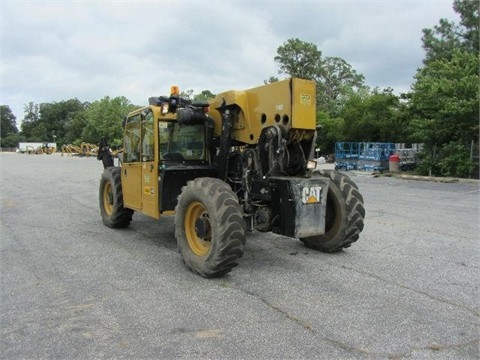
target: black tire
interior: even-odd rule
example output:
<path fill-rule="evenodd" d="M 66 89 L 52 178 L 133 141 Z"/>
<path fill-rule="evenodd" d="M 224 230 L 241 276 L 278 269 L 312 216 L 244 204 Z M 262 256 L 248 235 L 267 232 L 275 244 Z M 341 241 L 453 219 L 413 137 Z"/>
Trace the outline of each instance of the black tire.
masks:
<path fill-rule="evenodd" d="M 317 250 L 330 253 L 337 252 L 348 247 L 359 238 L 359 234 L 363 230 L 364 224 L 365 212 L 363 198 L 359 191 L 357 186 L 347 175 L 340 172 L 329 170 L 320 170 L 319 175 L 331 179 L 327 195 L 326 213 L 325 234 L 317 236 L 299 239 L 308 247 Z"/>
<path fill-rule="evenodd" d="M 124 228 L 128 226 L 132 220 L 133 210 L 124 207 L 123 200 L 123 196 L 121 184 L 121 167 L 109 167 L 104 169 L 101 177 L 99 193 L 100 210 L 103 222 L 107 226 L 111 228 Z"/>
<path fill-rule="evenodd" d="M 243 247 L 245 243 L 245 224 L 237 197 L 228 184 L 218 179 L 204 177 L 190 181 L 182 189 L 175 211 L 175 234 L 179 250 L 186 266 L 193 272 L 206 278 L 219 277 L 229 272 L 238 265 L 238 261 L 243 255 Z"/>

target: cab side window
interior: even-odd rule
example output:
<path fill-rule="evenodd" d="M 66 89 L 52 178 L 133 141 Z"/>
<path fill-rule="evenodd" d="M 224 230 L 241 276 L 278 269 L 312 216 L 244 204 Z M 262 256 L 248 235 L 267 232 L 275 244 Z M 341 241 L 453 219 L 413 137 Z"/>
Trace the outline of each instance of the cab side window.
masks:
<path fill-rule="evenodd" d="M 127 119 L 125 126 L 124 139 L 124 162 L 136 162 L 140 161 L 140 157 L 141 153 L 140 151 L 141 147 L 141 115 L 140 114 L 131 117 Z"/>
<path fill-rule="evenodd" d="M 154 152 L 154 129 L 153 127 L 154 123 L 154 119 L 152 111 L 148 110 L 142 117 L 141 128 L 142 126 L 142 161 L 155 161 Z"/>

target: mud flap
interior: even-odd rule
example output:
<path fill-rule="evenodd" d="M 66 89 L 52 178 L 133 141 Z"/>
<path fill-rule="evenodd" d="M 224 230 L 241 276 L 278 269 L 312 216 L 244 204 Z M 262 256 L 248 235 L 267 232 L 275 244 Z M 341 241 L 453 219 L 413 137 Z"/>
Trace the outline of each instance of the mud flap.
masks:
<path fill-rule="evenodd" d="M 279 234 L 296 238 L 301 238 L 325 234 L 325 218 L 327 194 L 330 179 L 317 177 L 307 178 L 277 177 L 270 177 L 272 200 L 272 207 L 275 215 L 273 227 L 273 232 Z"/>

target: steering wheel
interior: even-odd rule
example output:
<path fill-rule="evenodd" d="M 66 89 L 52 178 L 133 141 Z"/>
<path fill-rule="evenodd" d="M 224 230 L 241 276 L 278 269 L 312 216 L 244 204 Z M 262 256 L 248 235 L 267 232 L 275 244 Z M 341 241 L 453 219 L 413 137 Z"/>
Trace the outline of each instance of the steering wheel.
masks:
<path fill-rule="evenodd" d="M 175 152 L 173 153 L 167 153 L 163 154 L 163 159 L 169 161 L 183 161 L 184 159 L 183 155 L 181 153 Z"/>

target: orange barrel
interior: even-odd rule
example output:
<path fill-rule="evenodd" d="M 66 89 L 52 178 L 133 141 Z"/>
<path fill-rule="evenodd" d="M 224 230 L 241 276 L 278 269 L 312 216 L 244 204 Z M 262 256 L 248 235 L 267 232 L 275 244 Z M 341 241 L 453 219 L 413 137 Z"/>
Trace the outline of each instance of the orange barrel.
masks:
<path fill-rule="evenodd" d="M 394 154 L 389 156 L 389 171 L 392 172 L 399 172 L 399 166 L 400 158 L 398 155 Z"/>

